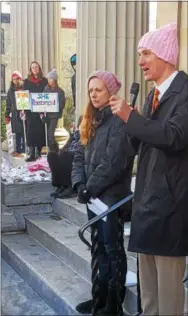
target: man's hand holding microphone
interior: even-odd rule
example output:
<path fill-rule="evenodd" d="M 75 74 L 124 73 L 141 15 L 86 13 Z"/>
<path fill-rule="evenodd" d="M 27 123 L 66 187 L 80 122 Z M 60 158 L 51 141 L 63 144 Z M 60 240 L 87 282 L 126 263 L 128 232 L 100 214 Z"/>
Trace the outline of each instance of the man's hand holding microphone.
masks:
<path fill-rule="evenodd" d="M 134 109 L 138 112 L 139 112 L 138 107 L 135 107 L 136 100 L 139 92 L 139 84 L 135 82 L 133 82 L 133 83 L 130 90 L 130 97 L 131 101 L 130 105 L 124 100 L 121 98 L 117 96 L 111 96 L 109 100 L 109 104 L 114 115 L 118 115 L 123 121 L 127 123 L 128 120 L 133 109 Z"/>

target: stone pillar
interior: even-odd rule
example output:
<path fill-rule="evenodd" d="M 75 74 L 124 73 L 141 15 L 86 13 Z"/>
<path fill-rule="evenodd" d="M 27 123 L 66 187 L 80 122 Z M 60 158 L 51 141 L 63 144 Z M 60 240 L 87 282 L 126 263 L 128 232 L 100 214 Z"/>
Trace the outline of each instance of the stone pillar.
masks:
<path fill-rule="evenodd" d="M 179 38 L 180 45 L 179 64 L 179 69 L 182 70 L 186 71 L 188 74 L 188 2 L 184 2 L 180 3 L 180 5 L 181 10 L 180 13 L 180 27 Z"/>
<path fill-rule="evenodd" d="M 38 61 L 41 65 L 45 75 L 53 68 L 57 68 L 58 70 L 59 64 L 58 56 L 59 52 L 58 48 L 59 42 L 60 16 L 60 3 L 51 1 L 42 2 L 42 1 L 23 1 L 10 2 L 11 12 L 11 19 L 12 51 L 11 56 L 12 54 L 11 69 L 13 70 L 17 69 L 26 77 L 28 72 L 29 64 L 34 60 Z"/>
<path fill-rule="evenodd" d="M 140 89 L 139 102 L 143 102 L 147 92 L 147 88 L 137 62 L 137 45 L 138 41 L 143 34 L 148 31 L 149 20 L 148 7 L 148 2 L 120 2 L 116 1 L 110 2 L 97 2 L 77 2 L 77 77 L 76 81 L 77 87 L 77 116 L 82 112 L 83 108 L 87 101 L 87 79 L 89 74 L 96 69 L 100 69 L 110 71 L 116 74 L 121 80 L 123 84 L 120 95 L 129 100 L 129 93 L 130 87 L 133 81 L 138 81 L 141 85 Z"/>
<path fill-rule="evenodd" d="M 157 5 L 157 27 L 160 27 L 168 23 L 172 22 L 176 22 L 178 26 L 179 46 L 180 46 L 179 63 L 179 69 L 188 72 L 188 57 L 187 59 L 188 53 L 188 3 L 183 1 L 178 1 L 180 2 L 158 2 Z M 168 12 L 168 14 L 165 13 Z"/>

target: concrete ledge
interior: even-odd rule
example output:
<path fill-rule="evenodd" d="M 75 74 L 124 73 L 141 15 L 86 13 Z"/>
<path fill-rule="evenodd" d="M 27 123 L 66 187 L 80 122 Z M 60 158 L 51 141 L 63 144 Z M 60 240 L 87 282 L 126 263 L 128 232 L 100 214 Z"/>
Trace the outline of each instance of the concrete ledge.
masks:
<path fill-rule="evenodd" d="M 26 205 L 43 204 L 50 203 L 51 201 L 50 193 L 53 191 L 53 187 L 52 187 L 50 182 L 32 183 L 27 183 L 23 182 L 14 184 L 6 184 L 5 182 L 1 182 L 1 193 L 2 201 L 0 202 L 6 206 Z"/>

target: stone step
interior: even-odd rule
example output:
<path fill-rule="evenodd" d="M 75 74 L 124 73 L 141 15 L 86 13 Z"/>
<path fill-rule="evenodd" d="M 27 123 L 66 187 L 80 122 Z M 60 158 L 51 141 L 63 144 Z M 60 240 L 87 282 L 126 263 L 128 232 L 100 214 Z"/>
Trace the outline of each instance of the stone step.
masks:
<path fill-rule="evenodd" d="M 18 275 L 14 269 L 3 260 L 1 260 L 1 309 L 2 315 L 13 315 L 17 316 L 24 315 L 56 315 L 55 311 L 51 309 L 37 293 L 33 291 L 33 289 Z M 8 301 L 7 299 L 8 296 Z"/>
<path fill-rule="evenodd" d="M 56 255 L 60 260 L 82 276 L 90 282 L 91 278 L 91 273 L 90 260 L 91 262 L 90 252 L 80 239 L 79 240 L 78 231 L 79 227 L 67 220 L 53 213 L 51 214 L 40 215 L 34 216 L 35 215 L 30 215 L 26 217 L 26 224 L 29 235 L 36 239 L 42 245 L 48 249 Z M 137 281 L 136 274 L 132 272 L 130 268 L 131 260 L 128 260 L 128 270 L 126 283 L 127 289 L 128 287 L 127 296 L 125 302 L 125 310 L 129 312 L 134 312 L 136 309 L 136 298 L 131 296 L 135 296 L 135 292 L 133 288 L 136 284 Z M 86 230 L 85 237 L 90 241 L 90 234 Z"/>
<path fill-rule="evenodd" d="M 90 286 L 88 282 L 60 260 L 48 250 L 40 245 L 39 243 L 27 234 L 22 233 L 20 234 L 2 234 L 2 246 L 1 250 L 3 259 L 14 268 L 33 290 L 37 292 L 52 309 L 59 315 L 78 315 L 74 307 L 80 302 L 90 297 Z"/>

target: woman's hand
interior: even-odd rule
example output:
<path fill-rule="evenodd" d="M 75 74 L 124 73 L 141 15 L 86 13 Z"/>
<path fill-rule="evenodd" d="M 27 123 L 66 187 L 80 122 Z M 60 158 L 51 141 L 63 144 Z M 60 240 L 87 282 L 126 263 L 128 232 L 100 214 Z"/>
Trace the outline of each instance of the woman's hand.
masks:
<path fill-rule="evenodd" d="M 91 196 L 88 191 L 85 184 L 80 184 L 77 188 L 78 195 L 77 199 L 79 203 L 83 204 L 87 204 L 89 201 Z"/>

